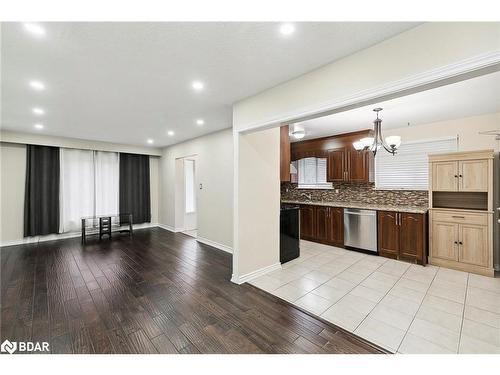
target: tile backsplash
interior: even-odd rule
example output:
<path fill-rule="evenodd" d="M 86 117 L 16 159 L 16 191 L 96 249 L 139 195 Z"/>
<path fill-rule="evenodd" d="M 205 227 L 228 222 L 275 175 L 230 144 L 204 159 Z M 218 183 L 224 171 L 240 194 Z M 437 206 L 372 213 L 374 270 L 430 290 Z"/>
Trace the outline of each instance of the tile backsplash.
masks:
<path fill-rule="evenodd" d="M 281 200 L 305 200 L 301 193 L 311 194 L 314 201 L 343 201 L 357 203 L 376 204 L 392 206 L 403 206 L 428 207 L 428 192 L 415 190 L 375 190 L 374 183 L 334 183 L 335 189 L 298 189 L 296 183 L 283 182 L 281 185 Z"/>

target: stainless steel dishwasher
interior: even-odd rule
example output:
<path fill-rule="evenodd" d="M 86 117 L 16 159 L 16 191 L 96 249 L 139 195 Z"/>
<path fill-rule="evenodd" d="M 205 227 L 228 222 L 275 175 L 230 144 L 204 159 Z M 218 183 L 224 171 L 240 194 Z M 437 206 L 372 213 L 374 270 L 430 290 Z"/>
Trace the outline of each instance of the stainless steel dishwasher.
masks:
<path fill-rule="evenodd" d="M 377 253 L 377 212 L 373 210 L 369 210 L 349 208 L 344 208 L 344 245 L 347 246 Z"/>

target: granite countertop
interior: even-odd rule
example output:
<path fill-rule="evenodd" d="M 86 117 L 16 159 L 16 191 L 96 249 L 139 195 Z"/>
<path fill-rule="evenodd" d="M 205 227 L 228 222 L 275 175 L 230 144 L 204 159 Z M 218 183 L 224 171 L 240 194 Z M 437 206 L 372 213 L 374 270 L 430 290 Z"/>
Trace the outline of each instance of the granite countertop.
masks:
<path fill-rule="evenodd" d="M 398 205 L 400 206 L 394 206 L 379 204 L 368 204 L 356 202 L 340 201 L 309 201 L 287 200 L 281 200 L 281 203 L 294 204 L 312 205 L 325 206 L 335 207 L 352 208 L 373 210 L 382 211 L 409 212 L 407 213 L 418 213 L 422 214 L 428 212 L 428 207 L 410 206 Z"/>

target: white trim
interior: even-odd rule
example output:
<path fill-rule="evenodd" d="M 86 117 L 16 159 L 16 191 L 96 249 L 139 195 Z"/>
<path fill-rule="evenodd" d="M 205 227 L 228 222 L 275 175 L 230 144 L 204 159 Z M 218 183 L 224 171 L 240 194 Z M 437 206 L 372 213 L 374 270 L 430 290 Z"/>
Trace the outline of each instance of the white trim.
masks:
<path fill-rule="evenodd" d="M 475 73 L 490 68 L 491 72 L 500 70 L 500 51 L 497 50 L 479 55 L 454 63 L 437 68 L 402 79 L 391 82 L 371 89 L 363 90 L 340 99 L 331 100 L 272 116 L 264 120 L 257 122 L 245 124 L 239 127 L 237 132 L 245 132 L 261 128 L 272 127 L 281 123 L 297 121 L 303 118 L 312 117 L 325 114 L 325 112 L 340 112 L 345 110 L 349 107 L 372 101 L 389 96 L 395 96 L 427 90 L 431 88 L 438 87 L 449 83 L 453 80 L 458 81 L 469 78 Z"/>
<path fill-rule="evenodd" d="M 177 230 L 173 227 L 165 224 L 158 224 L 158 228 L 159 227 L 168 231 L 175 233 L 180 231 L 181 230 Z"/>
<path fill-rule="evenodd" d="M 199 242 L 213 247 L 231 254 L 233 253 L 232 247 L 213 241 L 206 238 L 201 237 L 197 237 L 196 240 Z"/>
<path fill-rule="evenodd" d="M 264 267 L 257 270 L 241 276 L 239 276 L 233 273 L 231 280 L 231 282 L 238 284 L 242 284 L 250 281 L 264 275 L 274 271 L 282 268 L 281 263 L 278 262 L 269 266 Z"/>
<path fill-rule="evenodd" d="M 21 239 L 14 240 L 4 241 L 0 243 L 0 247 L 15 246 L 15 245 L 28 244 L 51 241 L 61 240 L 71 238 L 80 237 L 82 232 L 73 232 L 57 234 L 52 234 L 40 236 L 25 237 Z M 142 229 L 160 226 L 159 224 L 151 223 L 144 223 L 142 224 L 133 224 L 133 230 Z"/>

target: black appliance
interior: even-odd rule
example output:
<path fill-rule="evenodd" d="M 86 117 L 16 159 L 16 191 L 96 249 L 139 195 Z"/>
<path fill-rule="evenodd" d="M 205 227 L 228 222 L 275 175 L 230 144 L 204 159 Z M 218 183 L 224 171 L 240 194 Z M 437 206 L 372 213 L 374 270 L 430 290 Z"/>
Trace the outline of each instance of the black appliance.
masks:
<path fill-rule="evenodd" d="M 300 256 L 299 237 L 300 230 L 299 227 L 299 217 L 300 209 L 298 206 L 282 205 L 280 212 L 280 261 L 282 264 L 297 258 Z"/>

